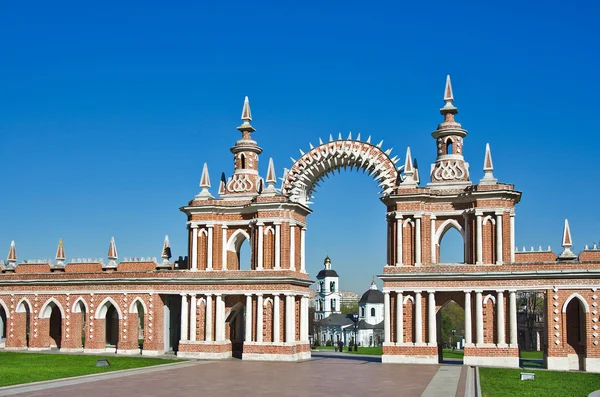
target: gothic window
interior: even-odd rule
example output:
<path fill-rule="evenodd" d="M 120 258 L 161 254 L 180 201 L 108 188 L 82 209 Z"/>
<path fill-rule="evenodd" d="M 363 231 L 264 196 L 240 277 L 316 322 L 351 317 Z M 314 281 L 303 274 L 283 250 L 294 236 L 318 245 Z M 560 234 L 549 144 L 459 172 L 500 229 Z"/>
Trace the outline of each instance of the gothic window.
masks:
<path fill-rule="evenodd" d="M 365 308 L 363 307 L 361 307 L 361 317 L 365 317 Z"/>
<path fill-rule="evenodd" d="M 246 158 L 244 154 L 242 153 L 240 156 L 241 169 L 245 169 L 246 167 Z"/>
<path fill-rule="evenodd" d="M 322 280 L 320 283 L 320 292 L 325 292 L 324 286 L 324 282 Z"/>
<path fill-rule="evenodd" d="M 334 298 L 332 301 L 331 299 L 331 311 L 335 311 L 336 309 L 336 302 Z"/>
<path fill-rule="evenodd" d="M 330 290 L 331 292 L 335 292 L 335 283 L 336 282 L 332 281 L 330 283 Z"/>
<path fill-rule="evenodd" d="M 374 317 L 375 317 L 375 308 L 371 308 L 371 316 Z"/>
<path fill-rule="evenodd" d="M 453 152 L 453 143 L 451 139 L 448 139 L 446 142 L 446 154 L 452 154 Z"/>

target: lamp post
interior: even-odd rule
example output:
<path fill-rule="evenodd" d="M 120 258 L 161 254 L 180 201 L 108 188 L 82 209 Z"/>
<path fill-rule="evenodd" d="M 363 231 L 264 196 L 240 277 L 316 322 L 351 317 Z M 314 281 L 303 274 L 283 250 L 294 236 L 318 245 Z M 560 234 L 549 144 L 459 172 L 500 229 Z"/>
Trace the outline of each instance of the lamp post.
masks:
<path fill-rule="evenodd" d="M 456 329 L 453 329 L 451 330 L 452 334 L 452 350 L 454 350 L 454 339 L 455 341 L 454 337 L 456 332 Z"/>
<path fill-rule="evenodd" d="M 357 352 L 357 331 L 359 315 L 356 313 L 352 315 L 352 320 L 354 323 L 354 351 Z"/>

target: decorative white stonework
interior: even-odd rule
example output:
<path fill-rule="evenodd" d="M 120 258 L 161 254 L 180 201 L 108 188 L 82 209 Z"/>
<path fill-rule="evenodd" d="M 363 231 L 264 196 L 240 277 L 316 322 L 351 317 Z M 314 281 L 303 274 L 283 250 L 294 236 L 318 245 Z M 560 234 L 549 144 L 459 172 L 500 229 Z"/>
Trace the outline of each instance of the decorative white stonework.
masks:
<path fill-rule="evenodd" d="M 304 204 L 310 204 L 310 199 L 318 186 L 320 181 L 336 170 L 349 167 L 366 171 L 378 181 L 383 195 L 390 195 L 397 185 L 399 178 L 398 174 L 402 167 L 396 168 L 398 157 L 390 158 L 391 148 L 384 152 L 381 148 L 383 141 L 376 145 L 371 145 L 369 136 L 366 142 L 361 142 L 359 137 L 354 141 L 350 135 L 347 140 L 342 140 L 340 135 L 339 140 L 334 140 L 330 135 L 330 142 L 324 143 L 320 139 L 320 145 L 305 153 L 301 151 L 302 157 L 297 161 L 293 159 L 294 163 L 292 167 L 288 172 L 283 182 L 283 194 L 289 197 L 292 201 Z"/>

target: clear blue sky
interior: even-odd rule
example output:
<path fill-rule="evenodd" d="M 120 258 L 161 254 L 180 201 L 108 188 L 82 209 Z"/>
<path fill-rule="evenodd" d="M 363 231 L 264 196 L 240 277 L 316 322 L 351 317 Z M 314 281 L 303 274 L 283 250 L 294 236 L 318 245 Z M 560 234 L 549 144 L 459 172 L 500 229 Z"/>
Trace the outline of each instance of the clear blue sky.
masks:
<path fill-rule="evenodd" d="M 220 172 L 232 173 L 230 148 L 239 137 L 237 127 L 244 95 L 250 96 L 258 144 L 264 148 L 259 169 L 265 176 L 269 156 L 273 158 L 279 175 L 311 143 L 339 132 L 369 135 L 403 157 L 408 145 L 419 161 L 424 181 L 436 150 L 430 134 L 440 121 L 444 78 L 451 73 L 459 120 L 469 132 L 463 152 L 471 165 L 472 180 L 479 181 L 486 142 L 491 143 L 496 177 L 524 192 L 517 210 L 517 245 L 550 245 L 558 253 L 564 218 L 569 218 L 576 251 L 600 239 L 598 201 L 600 193 L 597 134 L 600 81 L 598 6 L 594 1 L 571 4 L 561 1 L 527 2 L 341 2 L 157 2 L 5 1 L 0 4 L 0 175 L 2 182 L 0 234 L 0 254 L 6 255 L 10 241 L 16 240 L 19 259 L 53 258 L 59 237 L 65 240 L 67 257 L 106 257 L 110 236 L 115 236 L 120 256 L 159 256 L 164 234 L 170 234 L 174 255 L 186 254 L 185 216 L 177 210 L 196 194 L 203 162 L 208 162 L 214 195 Z M 380 273 L 385 262 L 385 209 L 378 199 L 377 185 L 366 175 L 347 172 L 330 179 L 316 195 L 313 214 L 308 219 L 307 266 L 314 278 L 327 251 L 342 278 L 342 288 L 359 292 L 367 289 L 372 275 Z"/>

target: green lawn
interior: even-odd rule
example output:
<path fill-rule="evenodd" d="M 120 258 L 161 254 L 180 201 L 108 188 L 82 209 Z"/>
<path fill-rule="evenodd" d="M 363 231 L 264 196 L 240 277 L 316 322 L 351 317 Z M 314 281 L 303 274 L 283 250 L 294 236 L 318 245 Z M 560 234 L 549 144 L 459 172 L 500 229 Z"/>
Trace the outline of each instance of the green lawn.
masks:
<path fill-rule="evenodd" d="M 520 353 L 520 357 L 524 359 L 543 359 L 543 351 L 521 351 Z"/>
<path fill-rule="evenodd" d="M 85 375 L 92 374 L 171 363 L 181 361 L 164 359 L 139 357 L 108 357 L 84 355 L 44 354 L 26 353 L 0 352 L 0 386 L 4 386 Z M 106 358 L 111 363 L 110 367 L 95 367 L 98 358 Z"/>
<path fill-rule="evenodd" d="M 586 396 L 593 391 L 600 389 L 600 374 L 594 374 L 575 372 L 537 371 L 517 369 L 485 368 L 479 368 L 482 393 L 484 397 L 500 397 L 505 396 L 510 397 L 517 396 L 521 397 L 536 396 Z M 520 372 L 535 373 L 535 380 L 531 381 L 520 381 Z"/>
<path fill-rule="evenodd" d="M 443 349 L 443 358 L 448 359 L 448 358 L 457 359 L 463 359 L 464 353 L 462 350 L 456 350 L 452 351 L 452 349 Z"/>
<path fill-rule="evenodd" d="M 382 347 L 358 347 L 358 352 L 350 351 L 349 353 L 346 345 L 343 350 L 344 353 L 352 354 L 373 355 L 377 355 L 382 356 Z M 332 346 L 320 346 L 315 348 L 318 351 L 333 351 L 336 349 Z"/>

